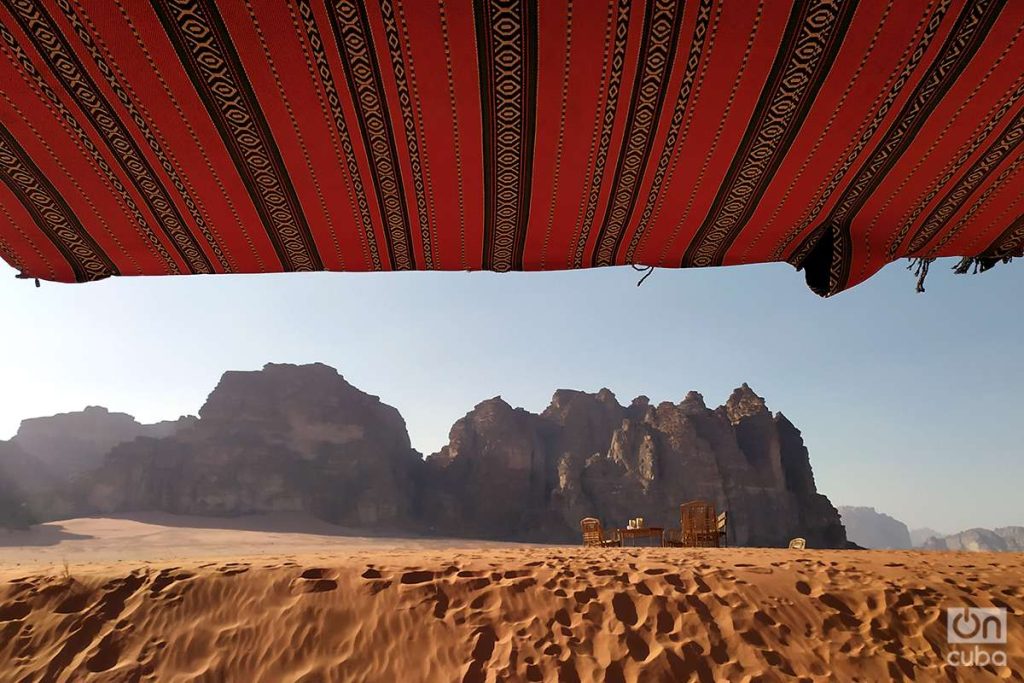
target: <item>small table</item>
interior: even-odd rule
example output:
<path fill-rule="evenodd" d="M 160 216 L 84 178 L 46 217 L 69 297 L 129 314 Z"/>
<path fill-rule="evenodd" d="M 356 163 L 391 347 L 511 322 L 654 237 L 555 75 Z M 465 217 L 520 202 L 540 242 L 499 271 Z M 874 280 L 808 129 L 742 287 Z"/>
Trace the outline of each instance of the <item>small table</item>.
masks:
<path fill-rule="evenodd" d="M 619 538 L 624 546 L 649 545 L 664 546 L 664 528 L 660 527 L 643 527 L 641 528 L 622 528 L 616 530 Z M 636 542 L 645 539 L 655 539 L 655 543 L 646 544 Z"/>

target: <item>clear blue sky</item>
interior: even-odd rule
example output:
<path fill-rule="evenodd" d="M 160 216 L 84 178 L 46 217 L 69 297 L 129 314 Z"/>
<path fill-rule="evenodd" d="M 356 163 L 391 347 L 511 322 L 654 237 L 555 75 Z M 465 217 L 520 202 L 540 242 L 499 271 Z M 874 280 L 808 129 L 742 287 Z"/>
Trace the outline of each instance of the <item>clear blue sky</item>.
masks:
<path fill-rule="evenodd" d="M 499 394 L 514 405 L 539 412 L 557 388 L 612 389 L 624 404 L 637 394 L 674 402 L 696 388 L 713 407 L 745 380 L 803 431 L 819 488 L 836 504 L 872 505 L 916 527 L 925 525 L 949 532 L 972 526 L 1024 524 L 1022 420 L 1024 413 L 1024 314 L 1024 264 L 1011 264 L 977 276 L 953 276 L 946 261 L 933 266 L 926 295 L 915 294 L 913 276 L 896 263 L 862 286 L 826 301 L 806 289 L 802 276 L 783 264 L 737 268 L 655 272 L 640 289 L 632 269 L 501 275 L 487 273 L 311 274 L 169 278 L 118 278 L 87 285 L 31 284 L 0 263 L 0 439 L 12 436 L 22 418 L 103 405 L 151 421 L 196 413 L 224 369 L 259 369 L 265 362 L 325 362 L 337 368 L 351 383 L 397 407 L 406 419 L 414 446 L 427 454 L 441 447 L 453 422 L 481 400 Z"/>

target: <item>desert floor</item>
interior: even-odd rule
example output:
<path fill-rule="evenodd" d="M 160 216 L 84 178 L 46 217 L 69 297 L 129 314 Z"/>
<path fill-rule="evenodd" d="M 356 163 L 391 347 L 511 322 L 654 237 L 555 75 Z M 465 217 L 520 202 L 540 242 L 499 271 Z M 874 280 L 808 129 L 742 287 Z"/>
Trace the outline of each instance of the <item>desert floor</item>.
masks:
<path fill-rule="evenodd" d="M 1024 680 L 1024 555 L 877 551 L 799 551 L 768 549 L 606 549 L 351 536 L 336 527 L 299 518 L 247 518 L 232 521 L 152 515 L 144 518 L 69 520 L 0 535 L 0 681 L 335 681 L 473 683 L 504 681 L 745 681 Z M 951 666 L 948 657 L 975 648 L 946 642 L 946 607 L 1005 607 L 1009 628 L 1007 644 L 977 646 L 991 660 L 1004 656 L 1006 665 Z"/>

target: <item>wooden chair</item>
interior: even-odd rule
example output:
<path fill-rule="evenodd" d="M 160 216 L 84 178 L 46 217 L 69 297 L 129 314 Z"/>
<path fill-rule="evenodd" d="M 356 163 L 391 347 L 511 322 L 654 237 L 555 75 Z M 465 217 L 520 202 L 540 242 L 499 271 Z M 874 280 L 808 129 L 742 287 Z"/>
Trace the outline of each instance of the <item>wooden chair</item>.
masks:
<path fill-rule="evenodd" d="M 695 501 L 681 505 L 680 515 L 682 535 L 682 545 L 689 547 L 720 547 L 720 538 L 718 520 L 714 504 L 706 501 Z"/>
<path fill-rule="evenodd" d="M 606 539 L 600 520 L 596 518 L 589 517 L 581 520 L 581 524 L 584 547 L 620 547 L 622 544 L 620 538 Z"/>
<path fill-rule="evenodd" d="M 723 547 L 727 545 L 727 512 L 725 511 L 719 513 L 716 519 L 716 525 L 719 537 L 720 545 Z"/>

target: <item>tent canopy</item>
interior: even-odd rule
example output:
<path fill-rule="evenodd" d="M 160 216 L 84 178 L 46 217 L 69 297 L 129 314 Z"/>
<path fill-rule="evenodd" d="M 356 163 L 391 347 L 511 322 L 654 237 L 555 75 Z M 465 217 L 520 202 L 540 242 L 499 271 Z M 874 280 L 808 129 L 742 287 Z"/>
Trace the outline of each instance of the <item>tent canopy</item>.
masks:
<path fill-rule="evenodd" d="M 765 0 L 261 0 L 4 0 L 0 15 L 0 255 L 25 276 L 70 283 L 112 276 L 330 270 L 546 270 L 626 264 L 685 267 L 785 261 L 802 268 L 812 289 L 828 296 L 861 282 L 894 259 L 959 255 L 983 269 L 1024 249 L 1024 2 L 1009 0 L 809 0 L 790 3 Z"/>

